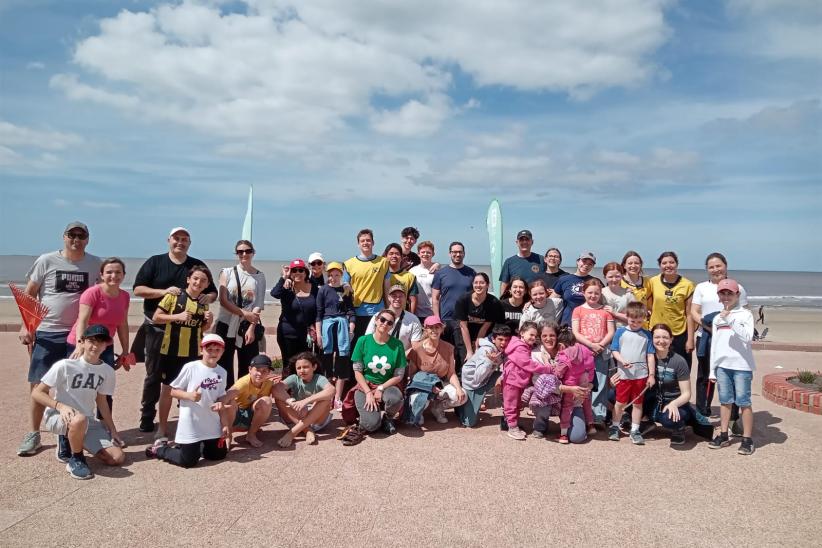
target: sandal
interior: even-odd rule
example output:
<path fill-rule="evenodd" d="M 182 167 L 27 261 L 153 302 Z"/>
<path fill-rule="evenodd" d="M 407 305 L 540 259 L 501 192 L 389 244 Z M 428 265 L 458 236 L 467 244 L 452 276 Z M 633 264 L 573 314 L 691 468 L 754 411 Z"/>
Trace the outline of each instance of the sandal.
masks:
<path fill-rule="evenodd" d="M 347 425 L 338 435 L 336 438 L 338 440 L 343 440 L 354 425 Z"/>
<path fill-rule="evenodd" d="M 365 438 L 365 432 L 358 426 L 354 424 L 348 431 L 346 435 L 342 440 L 342 444 L 345 446 L 351 446 L 356 445 L 362 442 Z"/>

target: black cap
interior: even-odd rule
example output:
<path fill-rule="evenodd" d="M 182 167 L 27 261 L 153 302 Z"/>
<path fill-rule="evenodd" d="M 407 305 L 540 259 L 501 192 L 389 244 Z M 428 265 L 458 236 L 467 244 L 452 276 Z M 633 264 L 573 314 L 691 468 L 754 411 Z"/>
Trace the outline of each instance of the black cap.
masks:
<path fill-rule="evenodd" d="M 530 230 L 522 230 L 518 232 L 516 239 L 518 240 L 522 238 L 527 238 L 531 240 L 533 240 L 532 234 Z"/>
<path fill-rule="evenodd" d="M 94 324 L 87 327 L 83 334 L 83 338 L 92 338 L 94 337 L 103 338 L 109 341 L 113 340 L 112 339 L 108 330 L 104 325 L 98 324 Z"/>
<path fill-rule="evenodd" d="M 248 367 L 258 367 L 271 368 L 272 364 L 271 359 L 267 355 L 263 354 L 259 354 L 252 359 Z"/>

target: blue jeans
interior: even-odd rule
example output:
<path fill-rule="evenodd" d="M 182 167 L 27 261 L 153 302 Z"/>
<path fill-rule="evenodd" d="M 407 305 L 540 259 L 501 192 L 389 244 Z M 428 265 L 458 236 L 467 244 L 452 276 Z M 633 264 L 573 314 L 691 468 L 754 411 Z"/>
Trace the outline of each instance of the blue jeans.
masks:
<path fill-rule="evenodd" d="M 607 413 L 608 391 L 608 373 L 611 361 L 609 352 L 608 357 L 604 358 L 602 354 L 595 355 L 595 372 L 597 384 L 597 390 L 591 394 L 593 412 L 596 421 L 604 421 Z M 592 378 L 589 382 L 593 382 Z"/>
<path fill-rule="evenodd" d="M 495 370 L 490 376 L 486 383 L 475 390 L 471 390 L 463 387 L 467 397 L 466 402 L 461 406 L 454 409 L 461 424 L 466 427 L 474 427 L 478 421 L 478 413 L 486 393 L 493 388 L 497 380 L 501 373 Z"/>
<path fill-rule="evenodd" d="M 321 325 L 321 333 L 323 344 L 323 354 L 332 354 L 334 351 L 334 333 L 336 333 L 337 352 L 338 356 L 348 356 L 350 353 L 349 323 L 346 317 L 342 316 L 336 317 L 328 317 L 323 319 Z"/>
<path fill-rule="evenodd" d="M 753 375 L 753 371 L 746 371 L 727 369 L 719 367 L 716 370 L 717 384 L 720 404 L 725 405 L 736 404 L 739 408 L 747 407 L 751 407 L 751 386 Z"/>

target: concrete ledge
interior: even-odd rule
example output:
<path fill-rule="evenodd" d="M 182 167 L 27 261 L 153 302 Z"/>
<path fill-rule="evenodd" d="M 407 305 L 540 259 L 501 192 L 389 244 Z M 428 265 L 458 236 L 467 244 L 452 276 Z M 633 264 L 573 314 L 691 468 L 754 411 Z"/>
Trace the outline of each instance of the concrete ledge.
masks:
<path fill-rule="evenodd" d="M 813 352 L 822 352 L 822 344 L 814 343 L 786 343 L 762 341 L 752 342 L 752 346 L 754 350 L 765 350 L 788 351 Z"/>
<path fill-rule="evenodd" d="M 797 376 L 796 371 L 766 374 L 762 382 L 762 393 L 764 397 L 778 405 L 817 415 L 822 415 L 822 392 L 797 386 L 787 380 Z"/>

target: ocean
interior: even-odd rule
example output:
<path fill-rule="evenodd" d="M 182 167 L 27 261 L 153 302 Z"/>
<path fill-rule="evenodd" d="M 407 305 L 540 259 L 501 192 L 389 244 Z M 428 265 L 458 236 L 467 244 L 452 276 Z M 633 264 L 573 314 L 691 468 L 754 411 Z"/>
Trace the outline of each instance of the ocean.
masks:
<path fill-rule="evenodd" d="M 752 307 L 761 306 L 788 308 L 822 308 L 822 272 L 764 271 L 732 270 L 731 275 L 745 287 Z M 26 273 L 37 256 L 17 255 L 0 256 L 0 299 L 10 299 L 11 295 L 8 282 L 24 287 Z M 279 279 L 284 261 L 258 260 L 253 263 L 258 269 L 264 272 L 270 288 Z M 126 268 L 126 276 L 122 285 L 123 289 L 130 291 L 136 274 L 145 258 L 125 258 Z M 680 274 L 697 283 L 707 279 L 707 272 L 702 269 L 681 269 Z M 233 266 L 235 260 L 208 259 L 204 260 L 213 273 L 218 273 L 223 268 Z M 490 265 L 469 265 L 478 270 L 490 274 Z M 650 276 L 657 274 L 658 270 L 649 268 L 644 272 Z M 597 269 L 594 274 L 601 277 L 601 272 Z"/>

